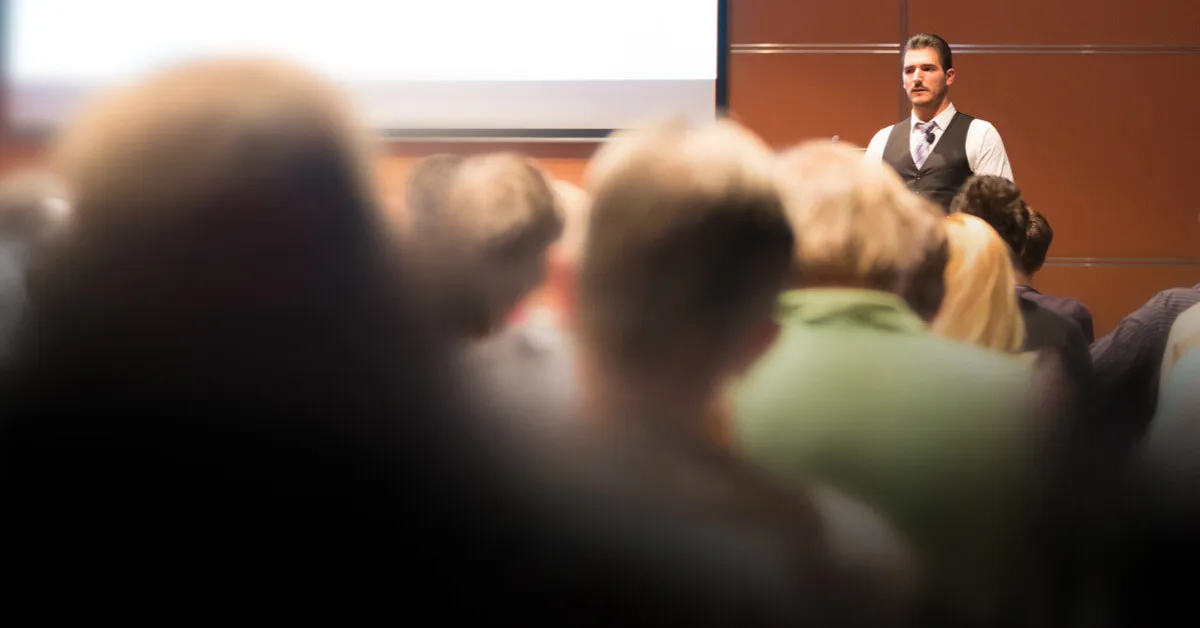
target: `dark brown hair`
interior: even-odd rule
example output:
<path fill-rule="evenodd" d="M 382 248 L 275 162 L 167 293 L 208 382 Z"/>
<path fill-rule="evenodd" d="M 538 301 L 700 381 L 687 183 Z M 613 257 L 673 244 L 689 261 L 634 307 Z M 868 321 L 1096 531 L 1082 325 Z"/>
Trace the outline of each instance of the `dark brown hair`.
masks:
<path fill-rule="evenodd" d="M 1030 206 L 1028 210 L 1029 220 L 1026 231 L 1027 237 L 1025 246 L 1019 258 L 1021 269 L 1027 276 L 1031 276 L 1040 270 L 1044 264 L 1046 257 L 1054 236 L 1054 232 L 1045 217 Z"/>
<path fill-rule="evenodd" d="M 1027 240 L 1028 211 L 1019 188 L 1010 180 L 994 175 L 978 175 L 970 178 L 951 202 L 950 212 L 961 212 L 978 217 L 986 222 L 996 230 L 1011 250 L 1014 257 L 1019 256 L 1025 247 Z"/>
<path fill-rule="evenodd" d="M 901 59 L 903 66 L 905 54 L 910 50 L 929 49 L 933 49 L 938 52 L 943 71 L 947 71 L 953 68 L 952 52 L 948 43 L 941 37 L 935 34 L 929 33 L 920 33 L 909 38 L 902 49 Z"/>

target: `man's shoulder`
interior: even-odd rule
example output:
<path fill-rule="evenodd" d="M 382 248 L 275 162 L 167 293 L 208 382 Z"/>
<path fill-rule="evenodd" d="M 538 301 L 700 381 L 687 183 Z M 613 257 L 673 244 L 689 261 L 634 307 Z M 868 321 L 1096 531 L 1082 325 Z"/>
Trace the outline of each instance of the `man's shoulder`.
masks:
<path fill-rule="evenodd" d="M 898 127 L 911 122 L 911 117 L 906 117 L 906 118 L 890 124 L 878 130 L 874 137 L 876 138 L 883 137 L 885 138 L 893 132 Z"/>
<path fill-rule="evenodd" d="M 969 131 L 973 133 L 981 133 L 996 132 L 996 126 L 989 121 L 960 112 L 959 115 L 967 115 L 970 119 Z"/>
<path fill-rule="evenodd" d="M 874 151 L 881 154 L 893 131 L 895 124 L 882 128 L 874 134 L 867 147 L 868 151 Z"/>

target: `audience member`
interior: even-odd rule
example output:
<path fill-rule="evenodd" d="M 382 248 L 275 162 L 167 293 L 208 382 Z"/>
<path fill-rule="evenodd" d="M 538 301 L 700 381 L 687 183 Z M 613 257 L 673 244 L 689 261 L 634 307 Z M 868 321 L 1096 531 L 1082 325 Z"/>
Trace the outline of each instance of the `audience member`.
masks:
<path fill-rule="evenodd" d="M 784 155 L 779 172 L 786 211 L 798 239 L 787 291 L 781 296 L 778 310 L 782 332 L 778 342 L 735 388 L 738 442 L 750 458 L 781 478 L 822 480 L 873 507 L 894 524 L 919 553 L 931 585 L 925 625 L 986 625 L 1018 586 L 1012 562 L 1021 539 L 1021 508 L 1032 470 L 1030 447 L 1038 440 L 1030 424 L 1031 366 L 1016 358 L 955 342 L 932 334 L 904 296 L 922 293 L 919 309 L 932 313 L 948 257 L 942 213 L 914 194 L 887 167 L 863 161 L 856 151 L 842 144 L 808 144 Z M 1014 299 L 1010 284 L 1003 293 Z"/>
<path fill-rule="evenodd" d="M 62 181 L 49 173 L 40 171 L 28 171 L 8 175 L 0 184 L 0 365 L 6 361 L 15 331 L 24 313 L 26 300 L 26 271 L 32 259 L 45 243 L 49 235 L 62 225 L 67 216 L 67 203 Z"/>
<path fill-rule="evenodd" d="M 392 250 L 371 183 L 368 145 L 339 93 L 306 71 L 272 62 L 229 60 L 187 64 L 115 92 L 87 108 L 52 148 L 52 160 L 71 188 L 71 223 L 29 282 L 29 314 L 17 336 L 0 431 L 0 496 L 9 538 L 22 538 L 22 547 L 8 554 L 13 564 L 114 564 L 172 582 L 172 575 L 207 571 L 201 565 L 252 563 L 275 576 L 304 573 L 314 583 L 334 580 L 314 566 L 346 556 L 418 555 L 399 551 L 394 539 L 418 502 L 430 520 L 445 521 L 443 503 L 429 497 L 463 495 L 440 463 L 448 421 L 440 396 L 446 370 L 402 297 Z M 438 477 L 436 493 L 412 480 Z"/>
<path fill-rule="evenodd" d="M 1094 394 L 1095 374 L 1087 342 L 1079 325 L 1073 320 L 1053 312 L 1030 300 L 1018 298 L 1017 302 L 1025 327 L 1025 339 L 1021 350 L 1039 352 L 1045 365 L 1060 363 L 1065 379 L 1056 376 L 1049 368 L 1043 369 L 1047 376 L 1063 380 L 1070 388 L 1065 392 L 1074 412 L 1088 413 L 1087 404 Z M 1004 178 L 992 176 L 976 176 L 969 179 L 952 203 L 953 210 L 978 217 L 990 225 L 1001 237 L 1008 246 L 1011 265 L 1016 269 L 1027 244 L 1028 210 L 1016 185 Z M 1015 294 L 1019 292 L 1014 273 L 1012 287 Z"/>
<path fill-rule="evenodd" d="M 772 155 L 760 140 L 730 122 L 694 130 L 679 123 L 616 138 L 597 154 L 589 168 L 587 188 L 593 200 L 579 276 L 577 301 L 574 310 L 585 399 L 592 413 L 628 421 L 647 420 L 693 435 L 701 432 L 721 440 L 727 428 L 712 412 L 726 380 L 750 366 L 774 339 L 778 327 L 771 321 L 775 298 L 786 277 L 794 241 L 771 177 Z"/>
<path fill-rule="evenodd" d="M 422 234 L 423 255 L 427 258 L 430 289 L 440 293 L 437 315 L 456 337 L 477 342 L 506 327 L 519 303 L 545 279 L 548 249 L 560 236 L 563 226 L 562 212 L 548 178 L 531 160 L 514 153 L 497 153 L 470 157 L 458 166 L 441 212 Z"/>
<path fill-rule="evenodd" d="M 1113 423 L 1119 423 L 1124 429 L 1127 442 L 1131 442 L 1140 436 L 1154 415 L 1160 388 L 1160 372 L 1172 327 L 1181 314 L 1200 302 L 1200 284 L 1189 288 L 1173 288 L 1158 293 L 1137 310 L 1122 319 L 1110 333 L 1092 344 L 1090 352 L 1095 365 L 1096 385 L 1096 404 Z"/>
<path fill-rule="evenodd" d="M 470 377 L 492 404 L 502 404 L 511 409 L 510 415 L 525 417 L 536 415 L 555 420 L 574 414 L 580 401 L 574 362 L 573 342 L 567 330 L 578 271 L 578 263 L 586 237 L 589 200 L 586 192 L 574 184 L 556 179 L 552 184 L 565 220 L 562 236 L 550 246 L 547 255 L 548 265 L 543 289 L 517 306 L 519 316 L 512 317 L 508 326 L 490 337 L 470 346 L 464 356 Z"/>
<path fill-rule="evenodd" d="M 1044 294 L 1033 288 L 1033 278 L 1043 267 L 1054 233 L 1044 215 L 1033 208 L 1027 207 L 1029 219 L 1026 231 L 1026 242 L 1019 256 L 1017 272 L 1017 290 L 1020 297 L 1078 323 L 1088 344 L 1094 341 L 1094 327 L 1092 315 L 1085 305 L 1073 298 Z"/>
<path fill-rule="evenodd" d="M 1025 325 L 1013 290 L 1014 278 L 1009 249 L 989 225 L 976 217 L 956 212 L 945 220 L 950 255 L 946 270 L 944 302 L 932 328 L 941 335 L 958 341 L 1005 353 L 1019 353 L 1025 343 Z"/>

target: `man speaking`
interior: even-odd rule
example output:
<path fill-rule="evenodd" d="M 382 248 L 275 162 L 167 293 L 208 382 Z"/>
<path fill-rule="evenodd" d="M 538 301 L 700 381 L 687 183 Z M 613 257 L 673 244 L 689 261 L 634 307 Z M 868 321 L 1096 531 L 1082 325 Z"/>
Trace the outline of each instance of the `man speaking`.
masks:
<path fill-rule="evenodd" d="M 992 124 L 958 112 L 948 96 L 956 77 L 950 47 L 944 39 L 935 34 L 917 34 L 907 41 L 902 52 L 903 86 L 912 105 L 912 117 L 879 131 L 870 142 L 866 153 L 867 159 L 882 160 L 892 166 L 912 190 L 948 209 L 951 200 L 971 175 L 994 175 L 1014 180 L 1002 140 Z"/>

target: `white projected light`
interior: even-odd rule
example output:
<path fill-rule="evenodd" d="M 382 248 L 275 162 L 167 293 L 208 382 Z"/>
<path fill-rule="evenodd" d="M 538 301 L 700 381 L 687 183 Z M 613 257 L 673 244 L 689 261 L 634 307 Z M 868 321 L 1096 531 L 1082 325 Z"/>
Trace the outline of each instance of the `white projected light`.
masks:
<path fill-rule="evenodd" d="M 92 94 L 179 61 L 214 55 L 267 55 L 301 62 L 346 88 L 371 126 L 391 130 L 452 129 L 557 131 L 594 131 L 628 127 L 642 120 L 670 115 L 709 120 L 717 114 L 719 0 L 340 0 L 336 2 L 278 0 L 8 0 L 7 29 L 8 123 L 17 128 L 56 126 Z"/>

